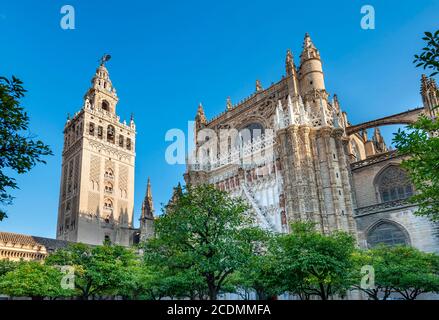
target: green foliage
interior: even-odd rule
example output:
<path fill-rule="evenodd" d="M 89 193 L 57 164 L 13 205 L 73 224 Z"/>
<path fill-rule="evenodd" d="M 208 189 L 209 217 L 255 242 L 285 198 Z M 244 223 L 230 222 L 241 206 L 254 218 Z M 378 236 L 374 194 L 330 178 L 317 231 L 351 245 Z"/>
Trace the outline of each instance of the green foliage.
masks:
<path fill-rule="evenodd" d="M 13 76 L 10 80 L 4 77 L 0 77 L 0 205 L 8 205 L 12 203 L 12 198 L 7 189 L 17 189 L 18 187 L 15 179 L 6 174 L 6 169 L 22 174 L 30 170 L 39 162 L 45 163 L 41 156 L 51 155 L 52 153 L 48 146 L 39 140 L 35 140 L 27 133 L 29 122 L 29 118 L 24 109 L 20 104 L 20 100 L 24 95 L 25 90 L 22 85 L 21 81 Z M 5 211 L 0 209 L 0 221 L 7 216 Z"/>
<path fill-rule="evenodd" d="M 276 270 L 281 286 L 291 293 L 299 295 L 303 299 L 307 299 L 313 295 L 317 295 L 323 300 L 327 300 L 331 295 L 338 294 L 343 296 L 351 285 L 351 279 L 350 274 L 353 267 L 351 256 L 354 250 L 354 240 L 352 236 L 343 232 L 338 232 L 328 235 L 324 235 L 316 231 L 312 223 L 303 223 L 299 222 L 292 225 L 292 233 L 278 236 L 277 251 L 273 250 L 277 265 Z"/>
<path fill-rule="evenodd" d="M 13 261 L 7 260 L 0 260 L 0 277 L 8 272 L 13 271 L 18 265 L 18 263 Z"/>
<path fill-rule="evenodd" d="M 84 300 L 91 296 L 114 295 L 121 293 L 126 294 L 124 290 L 133 280 L 133 272 L 138 260 L 133 250 L 120 246 L 107 244 L 102 246 L 91 247 L 84 244 L 78 243 L 57 251 L 46 259 L 46 263 L 50 265 L 66 265 L 75 267 L 75 286 Z"/>
<path fill-rule="evenodd" d="M 210 299 L 215 299 L 231 274 L 246 264 L 258 245 L 260 230 L 250 226 L 251 220 L 245 214 L 248 207 L 242 199 L 230 197 L 227 193 L 219 190 L 210 185 L 203 185 L 195 187 L 188 187 L 186 191 L 179 196 L 173 204 L 167 207 L 166 213 L 157 220 L 155 227 L 157 238 L 145 243 L 145 260 L 149 264 L 166 268 L 165 272 L 174 276 L 179 280 L 186 279 L 184 273 L 192 274 L 190 281 L 197 287 L 204 283 L 199 290 L 207 289 L 207 293 Z M 203 296 L 203 292 L 198 292 L 198 296 Z M 194 294 L 188 291 L 187 295 Z"/>
<path fill-rule="evenodd" d="M 433 33 L 431 32 L 425 32 L 424 35 L 423 40 L 426 41 L 426 46 L 422 49 L 422 53 L 419 55 L 415 55 L 414 63 L 417 63 L 416 67 L 421 67 L 421 66 L 425 69 L 433 69 L 431 76 L 435 76 L 439 71 L 439 30 Z"/>
<path fill-rule="evenodd" d="M 422 292 L 439 292 L 439 257 L 435 254 L 422 252 L 415 248 L 407 246 L 398 246 L 394 247 L 384 246 L 380 246 L 369 250 L 356 253 L 355 261 L 357 266 L 358 271 L 362 265 L 370 265 L 374 267 L 375 283 L 375 288 L 364 289 L 359 286 L 354 286 L 368 294 L 371 299 L 377 300 L 381 299 L 386 300 L 393 293 L 397 293 L 407 300 L 415 300 Z M 358 279 L 362 276 L 358 273 Z"/>
<path fill-rule="evenodd" d="M 439 119 L 420 116 L 418 120 L 413 124 L 409 125 L 406 130 L 398 130 L 394 137 L 393 142 L 399 153 L 410 157 L 402 162 L 402 166 L 407 170 L 416 189 L 416 193 L 410 200 L 414 203 L 418 204 L 419 208 L 415 214 L 429 217 L 433 220 L 439 220 Z M 426 32 L 424 39 L 427 43 L 421 55 L 415 55 L 415 62 L 417 67 L 423 66 L 424 69 L 430 69 L 434 70 L 431 76 L 436 75 L 439 71 L 439 30 L 434 33 Z"/>
<path fill-rule="evenodd" d="M 409 200 L 420 206 L 416 214 L 430 217 L 432 220 L 439 220 L 439 119 L 430 119 L 425 116 L 421 116 L 417 122 L 408 126 L 409 131 L 405 130 L 398 130 L 394 137 L 393 141 L 400 154 L 410 156 L 402 162 L 402 166 L 406 169 L 416 189 L 416 194 Z"/>
<path fill-rule="evenodd" d="M 369 296 L 369 299 L 376 300 L 387 300 L 394 291 L 389 278 L 391 275 L 387 260 L 383 259 L 382 252 L 388 248 L 383 246 L 383 249 L 357 250 L 353 253 L 352 258 L 354 264 L 354 268 L 352 272 L 352 277 L 353 288 L 357 289 L 365 293 Z M 361 273 L 362 267 L 365 266 L 371 266 L 373 267 L 373 280 L 370 278 L 372 275 L 370 274 Z M 364 276 L 368 276 L 369 280 L 366 286 L 362 285 L 361 281 Z"/>
<path fill-rule="evenodd" d="M 61 282 L 63 275 L 59 269 L 37 262 L 19 262 L 13 270 L 8 272 L 0 277 L 0 293 L 15 297 L 24 297 L 41 298 L 48 297 L 53 298 L 70 296 L 73 291 L 66 289 L 62 289 Z"/>
<path fill-rule="evenodd" d="M 242 298 L 249 299 L 249 294 L 255 291 L 257 299 L 264 300 L 269 299 L 285 292 L 286 289 L 282 281 L 283 277 L 279 272 L 278 266 L 278 262 L 274 253 L 278 251 L 276 247 L 278 243 L 277 239 L 277 235 L 271 234 L 262 234 L 260 240 L 263 246 L 249 258 L 248 263 L 235 273 L 230 281 L 230 285 L 241 293 Z"/>

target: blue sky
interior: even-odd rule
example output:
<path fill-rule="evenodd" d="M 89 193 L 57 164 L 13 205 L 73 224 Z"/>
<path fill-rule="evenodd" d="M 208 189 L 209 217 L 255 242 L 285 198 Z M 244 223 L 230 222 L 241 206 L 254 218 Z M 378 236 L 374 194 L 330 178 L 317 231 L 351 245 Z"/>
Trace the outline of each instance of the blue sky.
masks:
<path fill-rule="evenodd" d="M 203 103 L 208 119 L 224 110 L 227 95 L 235 102 L 253 93 L 256 78 L 266 87 L 279 80 L 284 72 L 285 50 L 290 47 L 298 63 L 304 32 L 309 32 L 322 57 L 327 90 L 337 95 L 352 124 L 398 112 L 421 105 L 419 82 L 422 71 L 413 67 L 413 57 L 423 46 L 421 38 L 424 31 L 437 29 L 439 20 L 439 1 L 433 1 L 283 1 L 129 1 L 1 1 L 0 5 L 0 75 L 5 76 L 15 75 L 23 80 L 28 92 L 23 102 L 31 118 L 31 131 L 53 148 L 54 156 L 47 158 L 47 165 L 39 165 L 28 174 L 18 177 L 20 190 L 14 191 L 15 203 L 7 208 L 9 218 L 0 223 L 0 230 L 51 237 L 55 236 L 61 167 L 62 133 L 67 114 L 79 110 L 100 56 L 109 52 L 113 58 L 107 65 L 120 99 L 117 110 L 123 120 L 134 114 L 138 132 L 137 143 L 135 194 L 135 217 L 137 221 L 148 175 L 151 179 L 156 210 L 169 199 L 174 185 L 183 180 L 184 165 L 167 165 L 164 156 L 168 143 L 164 138 L 166 131 L 172 128 L 186 129 L 188 120 L 193 120 L 199 101 Z M 66 4 L 74 5 L 76 15 L 76 30 L 60 29 L 60 8 Z M 361 7 L 366 4 L 374 5 L 376 15 L 376 30 L 360 29 Z M 389 140 L 394 127 L 386 127 L 381 130 Z"/>

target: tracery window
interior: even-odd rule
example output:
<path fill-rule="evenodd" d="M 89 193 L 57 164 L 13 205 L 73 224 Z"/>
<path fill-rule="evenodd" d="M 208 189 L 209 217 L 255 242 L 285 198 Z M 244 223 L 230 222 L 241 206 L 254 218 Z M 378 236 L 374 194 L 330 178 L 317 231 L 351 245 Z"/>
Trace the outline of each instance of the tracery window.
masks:
<path fill-rule="evenodd" d="M 393 200 L 405 199 L 413 195 L 413 188 L 410 182 L 409 178 L 406 173 L 403 169 L 397 166 L 390 166 L 382 172 L 377 179 L 378 189 L 380 196 L 382 202 L 395 201 Z"/>
<path fill-rule="evenodd" d="M 126 140 L 126 148 L 129 150 L 131 150 L 131 146 L 132 148 L 131 144 L 131 140 L 132 139 L 128 138 Z"/>
<path fill-rule="evenodd" d="M 367 239 L 368 247 L 371 248 L 381 244 L 393 246 L 396 245 L 409 245 L 409 240 L 407 234 L 403 229 L 394 223 L 388 222 L 381 222 L 376 225 L 373 229 L 369 231 L 367 235 Z"/>

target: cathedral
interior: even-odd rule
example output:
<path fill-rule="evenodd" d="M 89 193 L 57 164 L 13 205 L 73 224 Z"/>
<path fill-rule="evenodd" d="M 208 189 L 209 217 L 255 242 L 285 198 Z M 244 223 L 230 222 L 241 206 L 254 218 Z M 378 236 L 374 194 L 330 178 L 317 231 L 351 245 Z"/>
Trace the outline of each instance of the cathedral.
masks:
<path fill-rule="evenodd" d="M 200 103 L 195 118 L 195 148 L 188 156 L 184 178 L 187 184 L 195 185 L 208 183 L 248 202 L 254 223 L 267 230 L 283 233 L 289 232 L 290 224 L 295 221 L 313 221 L 320 232 L 327 234 L 339 230 L 348 232 L 355 236 L 359 245 L 364 248 L 383 243 L 391 245 L 407 244 L 428 252 L 439 252 L 439 224 L 413 214 L 418 208 L 407 200 L 416 191 L 400 165 L 403 158 L 397 151 L 388 148 L 379 130 L 380 126 L 414 123 L 420 114 L 437 118 L 437 85 L 433 79 L 422 76 L 421 83 L 422 106 L 358 124 L 351 123 L 337 96 L 326 91 L 321 55 L 310 36 L 306 33 L 298 66 L 290 50 L 286 52 L 284 74 L 279 81 L 265 89 L 257 79 L 254 93 L 235 105 L 227 98 L 224 112 L 208 120 Z M 106 67 L 109 56 L 104 56 L 92 79 L 79 111 L 67 119 L 65 126 L 56 235 L 57 240 L 0 232 L 0 258 L 17 259 L 42 259 L 51 252 L 73 241 L 96 245 L 108 242 L 129 246 L 154 236 L 154 208 L 149 178 L 141 208 L 139 228 L 134 227 L 134 187 L 136 128 L 133 116 L 127 124 L 116 113 L 118 98 Z M 182 192 L 180 184 L 173 192 Z"/>
<path fill-rule="evenodd" d="M 250 204 L 255 223 L 272 232 L 289 232 L 289 225 L 295 221 L 312 221 L 323 234 L 339 230 L 346 231 L 356 236 L 360 247 L 371 247 L 379 243 L 393 244 L 408 244 L 425 251 L 439 252 L 439 225 L 423 217 L 414 216 L 417 207 L 406 200 L 415 192 L 406 173 L 400 166 L 403 157 L 387 147 L 378 127 L 385 125 L 406 124 L 413 123 L 421 113 L 435 117 L 433 106 L 439 104 L 435 80 L 423 76 L 421 82 L 421 93 L 423 106 L 379 119 L 373 119 L 364 123 L 352 124 L 343 110 L 336 94 L 330 95 L 326 90 L 321 57 L 309 34 L 305 34 L 299 65 L 295 64 L 292 52 L 288 49 L 285 60 L 285 73 L 279 81 L 264 89 L 260 81 L 256 81 L 255 91 L 248 97 L 235 105 L 227 98 L 225 111 L 210 120 L 206 119 L 203 106 L 199 105 L 195 119 L 195 149 L 188 159 L 187 170 L 184 176 L 186 183 L 194 185 L 206 183 L 213 184 L 235 196 L 240 196 Z M 367 129 L 374 129 L 371 136 Z"/>

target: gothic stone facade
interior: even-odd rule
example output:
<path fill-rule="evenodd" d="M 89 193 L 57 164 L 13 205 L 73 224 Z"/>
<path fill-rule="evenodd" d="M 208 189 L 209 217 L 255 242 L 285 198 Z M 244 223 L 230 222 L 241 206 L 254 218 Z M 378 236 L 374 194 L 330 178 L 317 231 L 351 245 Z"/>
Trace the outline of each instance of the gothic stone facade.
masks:
<path fill-rule="evenodd" d="M 64 130 L 64 147 L 62 157 L 62 169 L 57 228 L 57 239 L 94 244 L 101 244 L 106 240 L 124 245 L 132 244 L 136 231 L 133 227 L 134 187 L 135 144 L 136 133 L 133 118 L 129 123 L 121 122 L 119 117 L 116 113 L 117 95 L 103 62 L 97 69 L 92 81 L 92 85 L 85 95 L 83 107 L 72 118 L 67 120 Z"/>
<path fill-rule="evenodd" d="M 282 79 L 265 90 L 257 80 L 255 93 L 234 106 L 228 98 L 225 111 L 208 122 L 201 103 L 195 119 L 195 149 L 188 161 L 185 179 L 188 184 L 210 183 L 237 196 L 245 198 L 251 206 L 255 222 L 264 228 L 277 232 L 288 232 L 292 221 L 306 220 L 315 222 L 320 231 L 327 233 L 337 230 L 344 230 L 356 235 L 361 246 L 371 246 L 381 242 L 392 244 L 407 243 L 428 251 L 438 251 L 437 226 L 430 221 L 413 215 L 416 208 L 405 201 L 414 191 L 405 173 L 399 166 L 401 160 L 394 151 L 388 149 L 377 127 L 370 140 L 366 129 L 381 125 L 413 122 L 420 113 L 431 115 L 431 106 L 438 102 L 435 93 L 436 83 L 423 77 L 422 92 L 424 107 L 354 126 L 350 124 L 335 94 L 330 99 L 325 87 L 324 76 L 320 54 L 307 33 L 305 37 L 299 67 L 295 65 L 292 54 L 288 49 L 285 64 L 286 72 Z"/>

